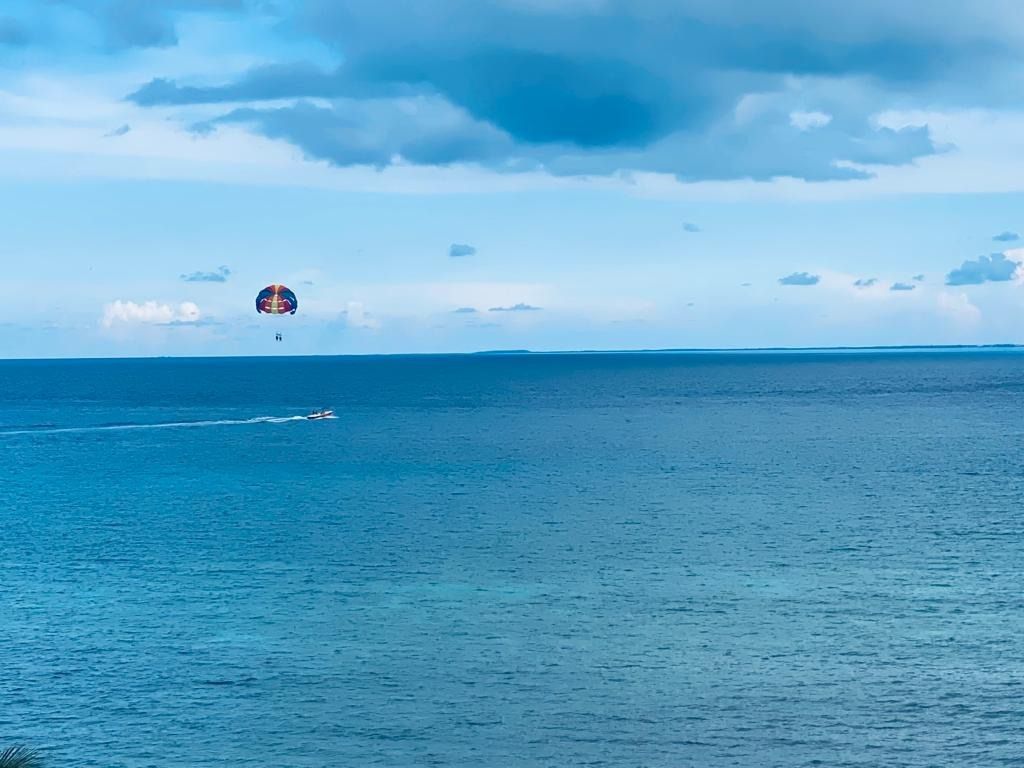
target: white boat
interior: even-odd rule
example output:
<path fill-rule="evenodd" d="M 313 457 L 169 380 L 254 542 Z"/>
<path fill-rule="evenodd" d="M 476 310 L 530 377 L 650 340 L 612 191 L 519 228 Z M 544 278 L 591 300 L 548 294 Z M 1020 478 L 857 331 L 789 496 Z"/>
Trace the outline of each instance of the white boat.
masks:
<path fill-rule="evenodd" d="M 307 419 L 312 420 L 330 418 L 334 417 L 334 411 L 329 409 L 324 409 L 322 410 L 314 411 L 306 416 Z"/>

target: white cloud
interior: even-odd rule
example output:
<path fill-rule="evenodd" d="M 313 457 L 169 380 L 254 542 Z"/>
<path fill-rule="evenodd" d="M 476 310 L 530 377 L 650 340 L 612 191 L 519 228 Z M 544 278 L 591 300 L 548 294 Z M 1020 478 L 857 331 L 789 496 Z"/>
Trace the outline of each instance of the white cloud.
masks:
<path fill-rule="evenodd" d="M 982 318 L 981 310 L 971 302 L 966 294 L 961 292 L 957 293 L 943 291 L 938 294 L 936 302 L 941 313 L 954 320 L 957 325 L 964 326 L 975 326 Z"/>
<path fill-rule="evenodd" d="M 117 300 L 104 306 L 101 324 L 108 329 L 118 325 L 131 325 L 136 324 L 161 325 L 181 323 L 195 323 L 201 318 L 201 311 L 195 303 L 186 301 L 175 306 L 154 301 L 139 303 L 128 301 Z"/>
<path fill-rule="evenodd" d="M 1008 260 L 1024 263 L 1024 247 L 1019 248 L 1012 248 L 1001 251 Z M 1016 285 L 1024 287 L 1024 265 L 1016 270 L 1011 279 Z"/>
<path fill-rule="evenodd" d="M 832 115 L 818 111 L 795 111 L 790 113 L 790 124 L 794 127 L 801 131 L 806 131 L 823 127 L 829 124 L 832 120 Z"/>

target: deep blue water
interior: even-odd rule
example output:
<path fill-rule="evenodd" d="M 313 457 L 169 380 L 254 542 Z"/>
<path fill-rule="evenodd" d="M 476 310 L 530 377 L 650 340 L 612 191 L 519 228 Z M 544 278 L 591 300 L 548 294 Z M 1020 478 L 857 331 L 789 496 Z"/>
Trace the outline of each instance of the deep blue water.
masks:
<path fill-rule="evenodd" d="M 0 745 L 24 742 L 44 748 L 53 766 L 701 766 L 1024 766 L 1024 417 L 1024 354 L 1003 352 L 635 355 L 0 362 Z M 335 421 L 284 420 L 323 404 L 339 410 Z"/>

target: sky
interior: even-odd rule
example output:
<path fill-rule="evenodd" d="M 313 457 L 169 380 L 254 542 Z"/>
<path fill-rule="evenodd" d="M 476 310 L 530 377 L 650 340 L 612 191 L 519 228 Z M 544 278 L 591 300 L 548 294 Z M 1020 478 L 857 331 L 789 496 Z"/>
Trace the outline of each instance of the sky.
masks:
<path fill-rule="evenodd" d="M 0 256 L 9 300 L 0 324 L 0 357 L 423 353 L 510 349 L 535 350 L 1024 343 L 1024 18 L 1011 0 L 931 1 L 551 0 L 5 0 L 0 6 Z M 288 285 L 300 299 L 295 316 L 258 315 L 254 296 L 272 282 Z"/>

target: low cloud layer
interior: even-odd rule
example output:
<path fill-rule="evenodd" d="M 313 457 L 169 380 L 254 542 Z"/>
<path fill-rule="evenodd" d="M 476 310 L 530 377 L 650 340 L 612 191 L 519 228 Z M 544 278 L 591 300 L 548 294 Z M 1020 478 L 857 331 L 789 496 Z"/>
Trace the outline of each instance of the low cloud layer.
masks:
<path fill-rule="evenodd" d="M 898 292 L 913 291 L 916 287 L 915 285 L 907 283 L 901 282 L 896 282 L 891 285 L 889 290 Z"/>
<path fill-rule="evenodd" d="M 1020 238 L 1018 233 L 1011 231 L 1005 231 L 995 236 L 991 239 L 998 242 L 1011 242 L 1019 240 Z"/>
<path fill-rule="evenodd" d="M 820 276 L 804 272 L 796 272 L 778 279 L 778 282 L 783 285 L 792 286 L 812 286 L 817 284 L 820 280 Z"/>
<path fill-rule="evenodd" d="M 877 278 L 861 278 L 854 281 L 853 286 L 860 288 L 865 288 L 873 286 L 877 283 Z"/>
<path fill-rule="evenodd" d="M 154 301 L 139 303 L 128 301 L 117 300 L 104 306 L 101 322 L 104 327 L 109 328 L 120 325 L 164 325 L 197 324 L 201 318 L 201 311 L 194 302 L 183 302 L 175 306 Z"/>
<path fill-rule="evenodd" d="M 989 256 L 981 256 L 977 259 L 964 261 L 960 267 L 949 272 L 946 279 L 946 284 L 951 286 L 974 285 L 990 282 L 1005 282 L 1014 278 L 1020 263 L 1009 259 L 1003 253 L 996 253 Z"/>

